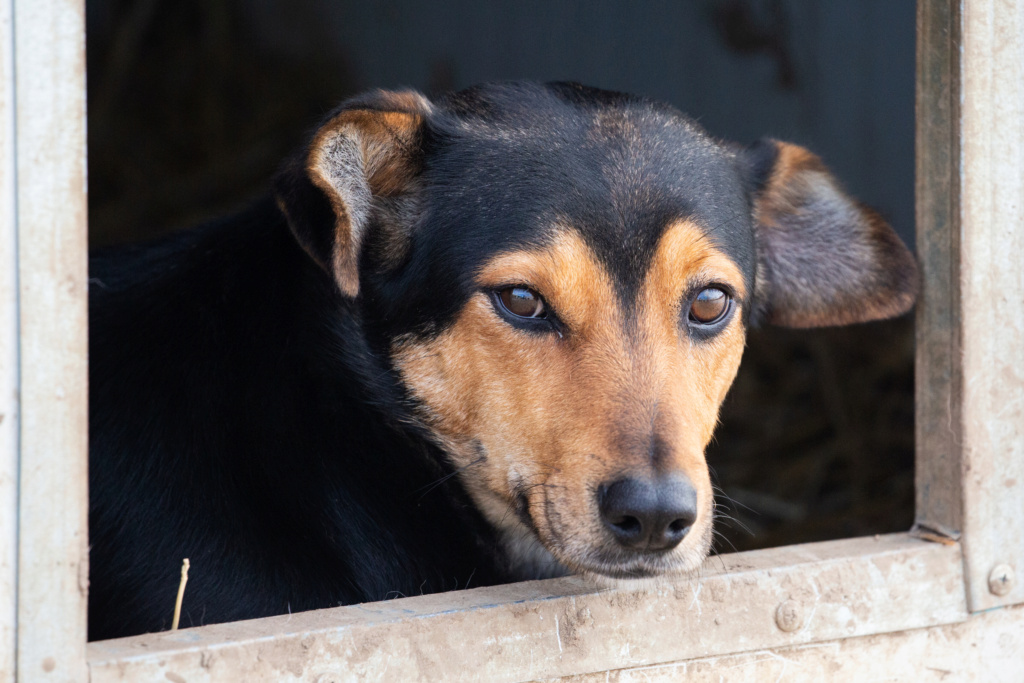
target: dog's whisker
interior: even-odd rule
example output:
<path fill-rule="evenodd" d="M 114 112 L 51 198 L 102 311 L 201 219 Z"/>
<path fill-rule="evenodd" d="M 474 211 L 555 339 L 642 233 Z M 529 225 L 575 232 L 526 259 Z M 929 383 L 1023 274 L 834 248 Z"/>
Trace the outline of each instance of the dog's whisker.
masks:
<path fill-rule="evenodd" d="M 752 537 L 757 535 L 743 522 L 737 518 L 723 514 L 722 516 L 716 516 L 715 522 L 722 521 L 725 525 L 739 529 Z"/>
<path fill-rule="evenodd" d="M 482 455 L 469 463 L 443 476 L 434 482 L 421 488 L 417 492 L 423 491 L 417 500 L 422 500 L 425 496 L 435 489 L 440 486 L 453 477 L 456 476 L 472 466 L 482 462 L 487 458 Z"/>

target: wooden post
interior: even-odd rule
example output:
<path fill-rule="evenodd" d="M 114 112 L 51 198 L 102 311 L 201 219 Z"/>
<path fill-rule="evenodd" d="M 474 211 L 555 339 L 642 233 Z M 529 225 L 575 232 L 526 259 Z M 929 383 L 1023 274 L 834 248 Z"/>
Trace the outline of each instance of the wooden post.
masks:
<path fill-rule="evenodd" d="M 88 673 L 85 665 L 87 572 L 87 286 L 84 7 L 83 0 L 13 0 L 13 40 L 9 29 L 4 49 L 13 43 L 13 74 L 15 197 L 13 232 L 8 209 L 3 238 L 17 244 L 18 382 L 20 394 L 18 461 L 16 664 L 18 680 L 85 681 Z M 5 340 L 10 338 L 10 320 L 3 318 Z M 9 255 L 4 262 L 3 282 L 8 282 Z M 10 527 L 5 509 L 4 530 Z"/>

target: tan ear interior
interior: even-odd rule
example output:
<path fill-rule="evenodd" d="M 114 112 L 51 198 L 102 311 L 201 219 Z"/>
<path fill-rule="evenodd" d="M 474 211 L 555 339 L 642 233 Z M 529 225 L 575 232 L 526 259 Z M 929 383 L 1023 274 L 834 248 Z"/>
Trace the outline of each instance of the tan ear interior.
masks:
<path fill-rule="evenodd" d="M 353 298 L 359 291 L 358 263 L 360 247 L 374 207 L 374 199 L 394 197 L 411 191 L 418 169 L 416 153 L 423 115 L 417 112 L 358 109 L 340 112 L 319 130 L 312 141 L 306 164 L 306 171 L 312 183 L 327 195 L 335 216 L 335 225 L 331 263 L 327 265 L 343 293 Z M 396 97 L 402 94 L 389 93 Z"/>

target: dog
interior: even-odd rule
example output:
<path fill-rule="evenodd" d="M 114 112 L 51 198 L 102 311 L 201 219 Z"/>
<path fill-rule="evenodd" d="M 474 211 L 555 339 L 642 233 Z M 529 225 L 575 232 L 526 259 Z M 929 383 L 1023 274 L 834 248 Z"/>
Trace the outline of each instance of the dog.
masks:
<path fill-rule="evenodd" d="M 747 329 L 763 324 L 805 327 L 840 325 L 901 315 L 914 303 L 917 278 L 913 257 L 879 214 L 849 198 L 818 158 L 799 146 L 769 139 L 744 147 L 711 139 L 695 122 L 666 104 L 567 83 L 483 85 L 430 100 L 413 91 L 376 91 L 349 100 L 331 114 L 274 180 L 272 195 L 232 216 L 151 244 L 97 253 L 90 262 L 91 640 L 166 629 L 170 621 L 182 558 L 191 558 L 192 574 L 182 609 L 184 625 L 219 622 L 576 572 L 615 579 L 687 574 L 697 569 L 710 551 L 715 503 L 704 453 L 742 354 Z"/>

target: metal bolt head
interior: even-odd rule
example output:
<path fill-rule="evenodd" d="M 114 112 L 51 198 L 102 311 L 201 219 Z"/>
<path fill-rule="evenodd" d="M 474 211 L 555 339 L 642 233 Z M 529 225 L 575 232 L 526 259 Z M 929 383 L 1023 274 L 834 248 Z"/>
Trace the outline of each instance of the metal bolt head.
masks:
<path fill-rule="evenodd" d="M 988 578 L 988 584 L 990 592 L 997 596 L 1005 596 L 1013 589 L 1015 581 L 1015 573 L 1012 567 L 1007 564 L 1003 563 L 995 566 L 991 571 Z"/>
<path fill-rule="evenodd" d="M 793 632 L 799 629 L 803 624 L 804 619 L 803 610 L 801 604 L 795 600 L 789 599 L 778 605 L 775 614 L 775 620 L 779 629 L 785 632 Z"/>

